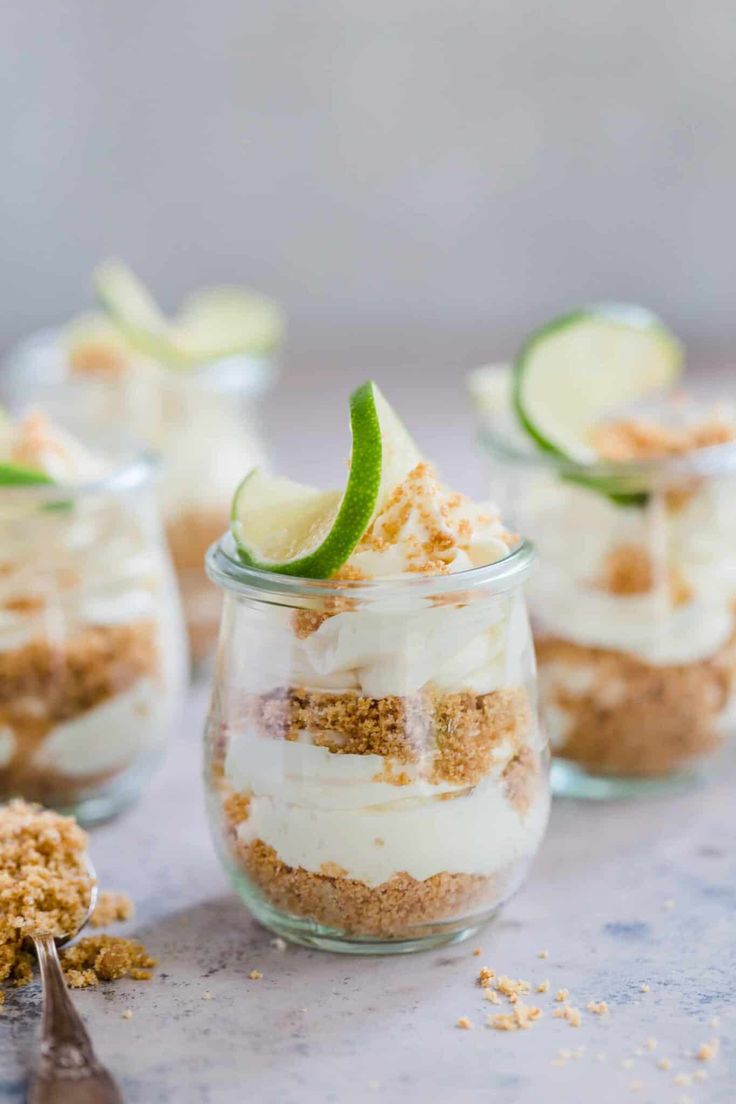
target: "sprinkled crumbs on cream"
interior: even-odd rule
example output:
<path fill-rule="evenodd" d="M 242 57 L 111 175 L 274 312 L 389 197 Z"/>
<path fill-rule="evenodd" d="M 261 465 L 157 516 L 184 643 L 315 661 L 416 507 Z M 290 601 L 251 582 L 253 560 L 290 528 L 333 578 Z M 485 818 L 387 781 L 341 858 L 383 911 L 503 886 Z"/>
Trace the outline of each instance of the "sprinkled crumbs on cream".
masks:
<path fill-rule="evenodd" d="M 631 418 L 600 425 L 594 429 L 591 440 L 592 446 L 601 458 L 614 463 L 654 459 L 685 455 L 698 449 L 726 443 L 736 438 L 736 426 L 716 412 L 700 423 L 679 427 L 663 425 L 648 419 Z"/>
<path fill-rule="evenodd" d="M 518 540 L 518 536 L 506 532 L 497 516 L 482 512 L 472 500 L 461 494 L 447 491 L 439 482 L 431 465 L 423 460 L 407 476 L 403 483 L 396 487 L 383 508 L 359 542 L 346 566 L 349 570 L 358 572 L 358 578 L 370 577 L 377 562 L 375 557 L 401 550 L 402 573 L 434 575 L 450 574 L 458 555 L 467 561 L 467 566 L 478 566 L 500 559 Z M 344 567 L 339 578 L 346 578 Z"/>

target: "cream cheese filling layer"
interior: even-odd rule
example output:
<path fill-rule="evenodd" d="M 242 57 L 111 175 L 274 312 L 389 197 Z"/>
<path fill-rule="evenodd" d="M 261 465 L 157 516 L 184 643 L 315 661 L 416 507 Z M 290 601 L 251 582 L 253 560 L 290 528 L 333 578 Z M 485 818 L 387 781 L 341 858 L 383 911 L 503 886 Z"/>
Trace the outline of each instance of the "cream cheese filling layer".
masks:
<path fill-rule="evenodd" d="M 0 554 L 0 652 L 15 650 L 34 640 L 49 640 L 60 644 L 80 626 L 126 624 L 145 619 L 159 619 L 166 569 L 163 555 L 155 543 L 155 536 L 145 532 L 144 519 L 113 501 L 76 503 L 71 514 L 50 512 L 22 518 L 4 528 L 5 541 Z"/>
<path fill-rule="evenodd" d="M 272 739 L 245 730 L 231 736 L 225 763 L 225 775 L 233 789 L 300 805 L 348 810 L 462 793 L 468 788 L 466 784 L 457 784 L 447 781 L 429 782 L 426 777 L 432 773 L 434 755 L 429 748 L 425 761 L 403 763 L 375 754 L 343 754 L 315 744 L 309 732 L 302 732 L 298 741 Z M 513 753 L 513 744 L 507 740 L 493 750 L 494 774 L 500 775 Z M 339 743 L 339 736 L 335 735 L 335 743 Z"/>
<path fill-rule="evenodd" d="M 36 752 L 33 764 L 72 777 L 98 774 L 120 769 L 128 765 L 142 752 L 163 738 L 170 703 L 160 684 L 151 678 L 142 678 L 130 688 L 77 717 L 54 727 Z"/>
<path fill-rule="evenodd" d="M 294 632 L 294 610 L 270 608 L 231 621 L 227 628 L 233 640 L 228 655 L 231 682 L 249 693 L 266 693 L 287 685 L 330 692 L 355 691 L 367 697 L 407 696 L 430 684 L 443 692 L 471 691 L 480 695 L 522 683 L 531 663 L 531 639 L 523 598 L 518 594 L 471 601 L 463 606 L 428 606 L 418 610 L 385 601 L 371 609 L 344 612 L 327 618 L 308 636 L 301 638 Z"/>
<path fill-rule="evenodd" d="M 584 646 L 611 649 L 629 654 L 655 666 L 693 663 L 713 656 L 733 634 L 736 593 L 736 510 L 732 487 L 710 482 L 697 490 L 683 508 L 671 511 L 662 500 L 653 500 L 647 508 L 618 506 L 602 495 L 554 480 L 541 480 L 529 490 L 524 503 L 524 520 L 540 551 L 540 568 L 527 589 L 534 622 L 540 631 Z M 673 597 L 665 569 L 651 591 L 642 594 L 620 595 L 605 591 L 600 584 L 607 556 L 622 546 L 637 546 L 649 552 L 655 563 L 669 565 L 690 589 L 690 599 L 678 603 Z"/>
<path fill-rule="evenodd" d="M 431 785 L 419 777 L 416 767 L 406 770 L 410 781 L 402 787 L 378 780 L 386 776 L 386 761 L 379 756 L 339 755 L 313 745 L 251 738 L 236 741 L 226 760 L 226 775 L 236 790 L 250 794 L 249 816 L 238 828 L 239 839 L 245 844 L 258 839 L 272 847 L 284 863 L 319 874 L 340 867 L 348 877 L 376 887 L 402 871 L 420 881 L 443 872 L 489 875 L 533 853 L 541 839 L 547 819 L 548 797 L 541 783 L 534 803 L 521 815 L 509 801 L 499 774 L 510 749 L 499 750 L 499 769 L 473 788 L 446 783 Z"/>

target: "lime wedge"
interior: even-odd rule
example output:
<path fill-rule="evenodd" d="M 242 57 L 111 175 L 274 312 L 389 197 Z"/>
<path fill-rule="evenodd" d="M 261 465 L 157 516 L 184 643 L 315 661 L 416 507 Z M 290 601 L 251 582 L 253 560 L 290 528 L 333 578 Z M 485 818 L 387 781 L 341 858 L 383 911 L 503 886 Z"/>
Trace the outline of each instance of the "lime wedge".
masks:
<path fill-rule="evenodd" d="M 407 431 L 376 385 L 369 381 L 357 389 L 350 397 L 352 449 L 348 480 L 344 491 L 323 491 L 284 479 L 271 477 L 256 469 L 243 480 L 234 496 L 231 521 L 231 529 L 241 559 L 248 565 L 267 571 L 310 578 L 328 578 L 344 565 L 374 518 L 381 510 L 394 490 L 423 459 Z"/>
<path fill-rule="evenodd" d="M 245 289 L 233 287 L 210 288 L 191 298 L 179 315 L 172 319 L 166 317 L 142 282 L 123 263 L 112 261 L 101 266 L 93 275 L 93 283 L 99 301 L 133 347 L 141 352 L 173 367 L 190 368 L 205 362 L 239 354 L 263 355 L 272 351 L 282 339 L 284 328 L 283 316 L 276 302 Z"/>
<path fill-rule="evenodd" d="M 51 485 L 55 481 L 43 471 L 22 465 L 6 462 L 0 462 L 0 486 Z"/>
<path fill-rule="evenodd" d="M 580 310 L 552 321 L 526 341 L 514 363 L 513 402 L 519 421 L 540 447 L 579 463 L 589 463 L 597 458 L 589 443 L 592 429 L 603 417 L 656 391 L 671 386 L 679 377 L 683 362 L 683 350 L 678 340 L 654 314 L 641 307 L 623 304 L 605 304 Z"/>

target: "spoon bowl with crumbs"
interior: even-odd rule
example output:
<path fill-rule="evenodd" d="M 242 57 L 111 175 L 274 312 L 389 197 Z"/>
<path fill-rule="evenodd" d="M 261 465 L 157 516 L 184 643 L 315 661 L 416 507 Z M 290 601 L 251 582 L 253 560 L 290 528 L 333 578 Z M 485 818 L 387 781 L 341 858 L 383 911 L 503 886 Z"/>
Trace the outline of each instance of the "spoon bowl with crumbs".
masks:
<path fill-rule="evenodd" d="M 61 937 L 48 932 L 30 932 L 29 937 L 33 942 L 42 981 L 43 1006 L 40 1057 L 28 1098 L 28 1104 L 123 1104 L 123 1098 L 111 1075 L 97 1059 L 90 1037 L 70 998 L 57 950 L 81 932 L 93 915 L 97 901 L 98 887 L 95 871 L 89 857 L 85 856 L 85 865 L 89 881 L 89 898 L 87 910 L 75 931 Z"/>
<path fill-rule="evenodd" d="M 21 968 L 25 975 L 28 943 L 34 944 L 44 991 L 40 1058 L 28 1092 L 28 1104 L 122 1104 L 122 1097 L 110 1074 L 98 1061 L 86 1029 L 69 996 L 57 949 L 79 934 L 93 914 L 97 900 L 97 878 L 87 852 L 88 836 L 74 820 L 17 798 L 0 807 L 0 951 L 7 967 L 4 976 Z"/>

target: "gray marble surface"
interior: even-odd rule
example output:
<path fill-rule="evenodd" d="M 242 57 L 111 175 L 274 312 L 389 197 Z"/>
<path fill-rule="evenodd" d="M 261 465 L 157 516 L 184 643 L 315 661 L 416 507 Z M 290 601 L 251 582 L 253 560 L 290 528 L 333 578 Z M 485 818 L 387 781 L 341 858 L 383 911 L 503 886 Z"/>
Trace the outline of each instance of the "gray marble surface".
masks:
<path fill-rule="evenodd" d="M 155 980 L 148 984 L 125 981 L 75 995 L 103 1057 L 120 1079 L 128 1104 L 240 1104 L 310 1104 L 351 1101 L 491 1101 L 520 1104 L 636 1101 L 640 1104 L 732 1104 L 736 1096 L 736 1005 L 732 996 L 736 967 L 736 868 L 734 794 L 736 763 L 730 754 L 713 773 L 710 785 L 678 796 L 621 804 L 556 803 L 546 841 L 523 890 L 473 944 L 462 944 L 413 956 L 364 959 L 272 946 L 271 936 L 252 921 L 226 882 L 208 836 L 200 782 L 200 736 L 206 705 L 206 686 L 194 690 L 167 760 L 141 803 L 116 821 L 93 831 L 93 853 L 103 885 L 129 891 L 138 903 L 138 918 L 129 926 L 160 960 Z M 551 980 L 551 992 L 538 998 L 545 1017 L 528 1031 L 505 1035 L 482 1026 L 490 1010 L 473 981 L 481 963 L 514 977 Z M 21 1102 L 41 1005 L 36 984 L 11 995 L 0 1025 L 0 1102 Z M 565 986 L 575 1006 L 603 998 L 612 1010 L 606 1019 L 585 1014 L 579 1030 L 552 1017 L 554 990 Z M 693 1059 L 699 1044 L 716 1036 L 722 1041 L 719 1057 L 706 1065 Z M 679 1086 L 673 1079 L 701 1070 L 708 1078 Z M 558 1051 L 580 1049 L 582 1054 L 559 1063 Z M 459 1016 L 473 1020 L 472 1032 L 455 1028 Z M 662 1056 L 673 1063 L 667 1072 L 656 1067 Z M 658 1039 L 654 1052 L 643 1049 L 649 1036 Z M 251 969 L 263 971 L 262 981 L 248 980 Z"/>

